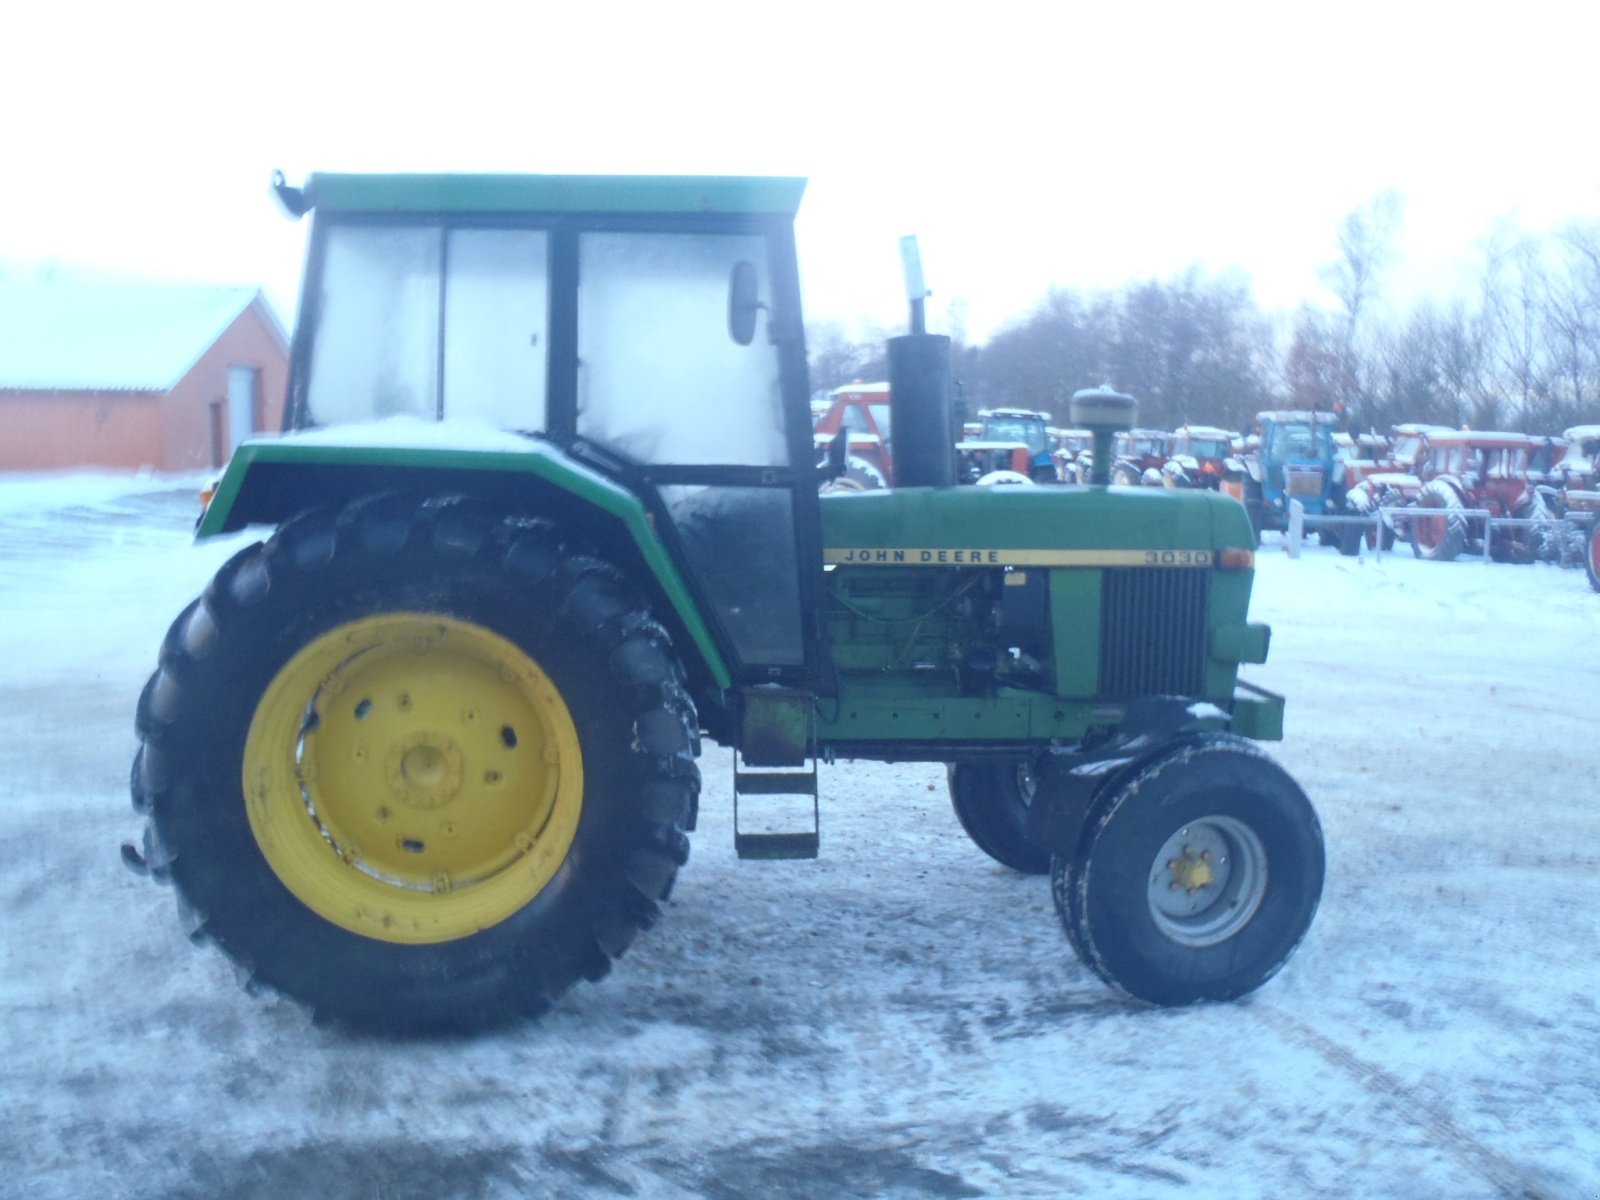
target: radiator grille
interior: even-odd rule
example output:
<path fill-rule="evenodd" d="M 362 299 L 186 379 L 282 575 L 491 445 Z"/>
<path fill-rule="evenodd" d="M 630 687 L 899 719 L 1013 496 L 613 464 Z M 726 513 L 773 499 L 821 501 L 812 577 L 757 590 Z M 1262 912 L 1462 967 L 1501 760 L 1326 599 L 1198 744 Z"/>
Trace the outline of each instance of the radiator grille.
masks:
<path fill-rule="evenodd" d="M 1323 494 L 1324 480 L 1324 471 L 1319 467 L 1285 467 L 1286 493 L 1292 497 L 1319 497 Z"/>
<path fill-rule="evenodd" d="M 1111 700 L 1153 695 L 1198 696 L 1204 688 L 1209 570 L 1193 568 L 1132 568 L 1106 570 L 1103 577 L 1098 695 Z"/>

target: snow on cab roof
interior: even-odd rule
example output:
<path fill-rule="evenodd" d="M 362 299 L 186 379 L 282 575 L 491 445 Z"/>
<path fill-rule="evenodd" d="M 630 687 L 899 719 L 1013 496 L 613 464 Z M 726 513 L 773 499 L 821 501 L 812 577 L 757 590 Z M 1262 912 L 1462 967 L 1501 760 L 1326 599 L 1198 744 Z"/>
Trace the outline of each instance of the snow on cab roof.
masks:
<path fill-rule="evenodd" d="M 836 397 L 854 394 L 871 395 L 886 395 L 889 391 L 889 384 L 885 382 L 876 382 L 874 383 L 854 383 L 834 388 L 829 394 Z"/>
<path fill-rule="evenodd" d="M 1256 421 L 1272 421 L 1278 424 L 1310 423 L 1325 424 L 1335 424 L 1338 416 L 1331 412 L 1304 410 L 1275 410 L 1257 413 Z"/>
<path fill-rule="evenodd" d="M 1178 428 L 1175 433 L 1196 438 L 1222 440 L 1230 439 L 1233 435 L 1228 431 L 1217 427 L 1193 424 L 1186 424 Z"/>
<path fill-rule="evenodd" d="M 34 391 L 168 391 L 179 382 L 200 357 L 248 306 L 260 299 L 269 324 L 287 347 L 281 326 L 257 288 L 84 275 L 50 275 L 32 280 L 0 280 L 0 329 L 6 334 L 0 345 L 0 388 Z"/>
<path fill-rule="evenodd" d="M 1600 425 L 1580 425 L 1565 429 L 1563 436 L 1570 441 L 1600 438 Z"/>
<path fill-rule="evenodd" d="M 1532 446 L 1541 440 L 1525 434 L 1501 431 L 1445 430 L 1437 432 L 1429 432 L 1427 436 L 1430 445 L 1466 445 L 1490 448 L 1521 447 Z"/>
<path fill-rule="evenodd" d="M 1016 407 L 996 407 L 980 410 L 980 417 L 1010 417 L 1035 418 L 1048 421 L 1048 415 L 1039 411 Z"/>
<path fill-rule="evenodd" d="M 310 176 L 302 189 L 306 203 L 319 211 L 357 213 L 410 212 L 569 212 L 796 214 L 806 183 L 805 178 L 769 176 L 528 175 L 506 174 L 362 174 L 318 173 Z"/>

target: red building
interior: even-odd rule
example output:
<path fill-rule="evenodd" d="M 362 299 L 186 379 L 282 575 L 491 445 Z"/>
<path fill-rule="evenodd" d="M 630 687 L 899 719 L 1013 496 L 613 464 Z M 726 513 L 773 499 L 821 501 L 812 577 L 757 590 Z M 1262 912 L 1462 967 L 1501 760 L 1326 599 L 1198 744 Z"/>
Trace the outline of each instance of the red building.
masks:
<path fill-rule="evenodd" d="M 85 466 L 179 471 L 221 466 L 244 437 L 281 428 L 288 364 L 288 338 L 260 291 L 252 288 L 80 277 L 0 282 L 0 470 L 38 470 Z"/>

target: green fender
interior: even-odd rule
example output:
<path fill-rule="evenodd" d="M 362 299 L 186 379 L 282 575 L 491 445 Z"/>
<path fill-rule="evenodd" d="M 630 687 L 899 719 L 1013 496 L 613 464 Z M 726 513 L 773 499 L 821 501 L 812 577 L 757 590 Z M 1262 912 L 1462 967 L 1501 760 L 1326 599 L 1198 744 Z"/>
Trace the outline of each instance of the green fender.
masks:
<path fill-rule="evenodd" d="M 427 446 L 356 444 L 355 440 L 378 427 L 365 427 L 361 432 L 328 429 L 241 444 L 221 477 L 196 529 L 198 540 L 256 525 L 276 525 L 308 507 L 337 506 L 369 492 L 399 488 L 433 493 L 462 492 L 580 522 L 591 532 L 598 529 L 612 548 L 620 540 L 630 546 L 651 580 L 639 582 L 668 608 L 716 687 L 726 690 L 732 685 L 730 671 L 688 588 L 683 575 L 654 528 L 649 513 L 633 493 L 544 443 L 509 434 L 483 432 L 456 446 L 440 445 L 438 426 L 417 424 L 428 431 Z"/>

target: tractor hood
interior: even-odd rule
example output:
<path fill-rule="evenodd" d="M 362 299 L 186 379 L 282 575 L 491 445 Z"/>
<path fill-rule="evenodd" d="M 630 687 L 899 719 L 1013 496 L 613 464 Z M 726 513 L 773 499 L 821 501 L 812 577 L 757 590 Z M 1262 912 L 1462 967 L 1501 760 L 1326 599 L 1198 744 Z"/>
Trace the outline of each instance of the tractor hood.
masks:
<path fill-rule="evenodd" d="M 899 489 L 822 496 L 824 556 L 828 564 L 1058 566 L 1149 565 L 1148 554 L 1253 547 L 1255 540 L 1245 510 L 1235 499 L 1209 492 L 1165 489 L 1046 487 Z"/>

